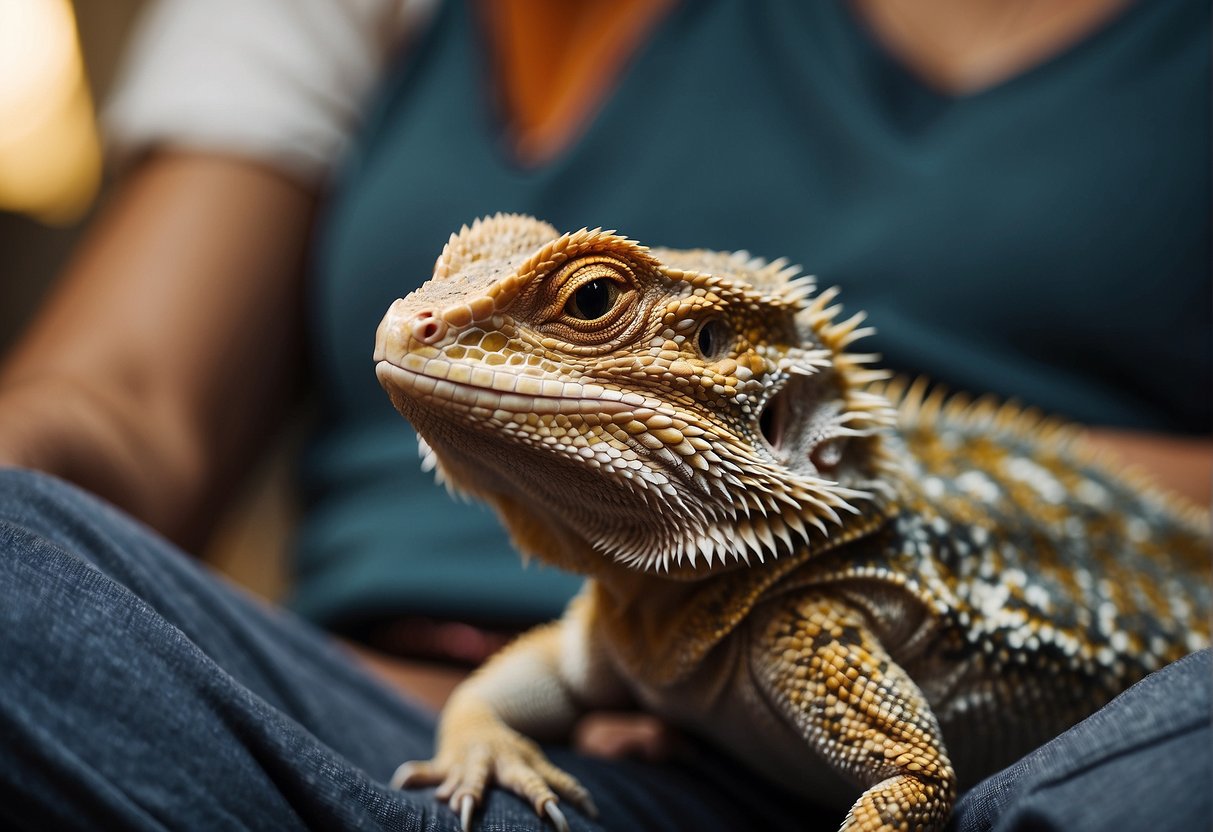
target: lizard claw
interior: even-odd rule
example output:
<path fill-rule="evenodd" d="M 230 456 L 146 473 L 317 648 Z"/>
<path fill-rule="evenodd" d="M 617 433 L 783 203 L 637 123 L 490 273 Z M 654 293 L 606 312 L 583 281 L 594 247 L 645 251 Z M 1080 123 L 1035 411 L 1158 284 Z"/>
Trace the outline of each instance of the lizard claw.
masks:
<path fill-rule="evenodd" d="M 397 767 L 392 776 L 389 782 L 389 788 L 397 790 L 407 788 L 415 777 L 416 771 L 413 762 L 406 762 Z"/>
<path fill-rule="evenodd" d="M 559 808 L 554 799 L 545 802 L 543 805 L 543 811 L 552 822 L 558 832 L 570 832 L 570 827 L 563 813 Z"/>
<path fill-rule="evenodd" d="M 447 803 L 452 812 L 458 814 L 463 832 L 471 832 L 473 816 L 488 787 L 496 783 L 530 802 L 537 814 L 548 819 L 558 832 L 570 832 L 566 816 L 556 803 L 562 797 L 592 817 L 597 817 L 597 810 L 587 790 L 571 776 L 548 761 L 536 747 L 519 737 L 500 744 L 473 744 L 466 748 L 459 763 L 452 763 L 445 759 L 406 762 L 396 769 L 390 780 L 390 786 L 395 789 L 436 786 L 436 798 Z"/>
<path fill-rule="evenodd" d="M 469 794 L 465 794 L 461 797 L 459 814 L 462 832 L 471 832 L 471 826 L 472 816 L 476 802 L 474 797 Z"/>

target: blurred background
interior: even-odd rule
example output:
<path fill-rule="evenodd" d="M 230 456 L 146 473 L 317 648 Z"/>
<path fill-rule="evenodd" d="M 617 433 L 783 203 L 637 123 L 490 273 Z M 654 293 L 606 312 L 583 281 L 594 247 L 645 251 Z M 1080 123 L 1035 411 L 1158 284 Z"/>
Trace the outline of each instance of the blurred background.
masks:
<path fill-rule="evenodd" d="M 10 345 L 66 259 L 103 190 L 99 141 L 94 119 L 96 103 L 103 100 L 115 74 L 125 40 L 143 0 L 79 0 L 0 0 L 0 351 Z"/>
<path fill-rule="evenodd" d="M 96 113 L 116 75 L 127 37 L 145 0 L 0 0 L 0 355 L 14 342 L 66 261 L 106 191 Z M 220 525 L 203 557 L 239 583 L 267 598 L 279 598 L 285 593 L 285 550 L 294 514 L 288 459 L 294 435 L 272 454 L 251 479 L 246 496 L 232 503 L 240 507 Z"/>

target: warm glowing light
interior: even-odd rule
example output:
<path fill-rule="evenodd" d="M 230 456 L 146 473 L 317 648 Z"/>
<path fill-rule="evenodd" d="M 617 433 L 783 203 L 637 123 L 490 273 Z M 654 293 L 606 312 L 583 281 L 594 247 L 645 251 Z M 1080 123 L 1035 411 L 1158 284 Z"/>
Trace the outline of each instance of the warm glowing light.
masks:
<path fill-rule="evenodd" d="M 50 222 L 67 222 L 78 217 L 88 207 L 99 185 L 101 162 L 92 106 L 85 79 L 72 10 L 68 0 L 0 0 L 0 208 L 28 213 Z"/>

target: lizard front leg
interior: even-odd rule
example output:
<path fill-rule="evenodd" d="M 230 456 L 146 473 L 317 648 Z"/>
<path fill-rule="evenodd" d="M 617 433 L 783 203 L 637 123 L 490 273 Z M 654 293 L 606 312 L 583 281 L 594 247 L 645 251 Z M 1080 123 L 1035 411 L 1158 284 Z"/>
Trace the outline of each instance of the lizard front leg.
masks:
<path fill-rule="evenodd" d="M 856 832 L 940 829 L 947 821 L 956 795 L 956 779 L 943 745 L 937 721 L 921 691 L 904 670 L 892 661 L 857 611 L 834 599 L 801 596 L 777 601 L 757 619 L 749 660 L 755 680 L 772 705 L 830 764 L 866 787 L 847 815 L 841 829 Z"/>
<path fill-rule="evenodd" d="M 551 763 L 531 737 L 553 739 L 566 736 L 579 715 L 589 706 L 607 704 L 611 694 L 621 689 L 604 659 L 596 656 L 585 634 L 578 598 L 562 620 L 529 631 L 499 653 L 453 692 L 440 717 L 435 756 L 429 761 L 411 761 L 400 766 L 390 784 L 397 788 L 437 785 L 436 795 L 460 815 L 463 830 L 470 832 L 472 812 L 483 803 L 486 788 L 495 783 L 528 800 L 540 816 L 549 818 L 560 832 L 569 830 L 558 800 L 562 797 L 592 816 L 597 814 L 589 794 L 573 777 Z"/>

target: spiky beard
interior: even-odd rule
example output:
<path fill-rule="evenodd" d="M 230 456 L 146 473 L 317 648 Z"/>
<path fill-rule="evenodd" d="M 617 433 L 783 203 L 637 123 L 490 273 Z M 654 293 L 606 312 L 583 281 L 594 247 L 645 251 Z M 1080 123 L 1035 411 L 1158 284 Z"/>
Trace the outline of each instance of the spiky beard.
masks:
<path fill-rule="evenodd" d="M 753 440 L 721 434 L 710 438 L 714 456 L 710 475 L 684 463 L 665 449 L 648 455 L 651 466 L 626 478 L 587 465 L 579 456 L 555 461 L 552 449 L 532 446 L 504 453 L 496 430 L 481 432 L 442 413 L 406 413 L 419 429 L 423 462 L 449 490 L 484 499 L 495 507 L 507 526 L 518 523 L 517 512 L 527 513 L 526 526 L 559 526 L 561 540 L 573 535 L 598 557 L 606 556 L 632 569 L 662 573 L 688 568 L 699 571 L 767 561 L 798 550 L 817 548 L 856 516 L 889 499 L 895 464 L 883 446 L 884 434 L 896 416 L 885 398 L 864 391 L 849 391 L 833 421 L 852 440 L 838 480 L 799 473 L 760 452 Z M 547 557 L 540 551 L 528 553 L 565 564 L 585 561 L 577 557 Z M 528 465 L 527 452 L 536 456 Z"/>

